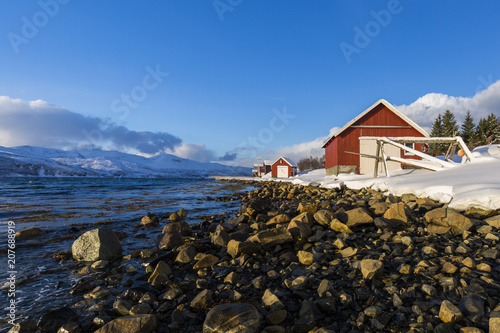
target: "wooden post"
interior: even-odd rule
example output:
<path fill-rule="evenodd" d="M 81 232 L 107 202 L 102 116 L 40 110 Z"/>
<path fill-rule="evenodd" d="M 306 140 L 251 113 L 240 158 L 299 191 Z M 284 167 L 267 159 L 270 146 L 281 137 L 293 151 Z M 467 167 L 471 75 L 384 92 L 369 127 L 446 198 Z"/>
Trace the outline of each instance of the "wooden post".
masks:
<path fill-rule="evenodd" d="M 375 179 L 378 175 L 379 161 L 380 163 L 379 159 L 375 159 L 374 173 L 374 177 Z M 379 141 L 377 139 L 377 147 L 376 156 L 377 158 L 380 157 L 380 152 L 381 146 Z"/>
<path fill-rule="evenodd" d="M 382 154 L 384 165 L 384 166 L 386 177 L 390 177 L 390 176 L 387 164 L 387 157 L 384 150 L 384 142 L 380 142 Z"/>

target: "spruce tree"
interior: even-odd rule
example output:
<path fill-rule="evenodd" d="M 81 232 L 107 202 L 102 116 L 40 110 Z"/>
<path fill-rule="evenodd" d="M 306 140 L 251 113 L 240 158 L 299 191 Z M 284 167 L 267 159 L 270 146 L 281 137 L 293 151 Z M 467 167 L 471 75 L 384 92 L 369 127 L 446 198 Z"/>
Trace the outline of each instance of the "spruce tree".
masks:
<path fill-rule="evenodd" d="M 443 116 L 442 117 L 442 127 L 443 135 L 447 137 L 453 137 L 458 131 L 458 127 L 457 122 L 454 115 L 450 110 L 446 110 Z"/>
<path fill-rule="evenodd" d="M 475 133 L 475 129 L 476 125 L 474 124 L 474 120 L 471 115 L 469 110 L 468 110 L 463 123 L 461 126 L 461 130 L 460 134 L 468 148 L 471 149 L 475 146 L 473 144 Z"/>
<path fill-rule="evenodd" d="M 443 124 L 441 114 L 438 114 L 433 124 L 433 126 L 430 134 L 432 138 L 433 137 L 442 137 L 443 135 Z M 432 143 L 434 144 L 430 144 L 430 151 L 431 155 L 439 155 L 441 152 L 441 145 L 436 143 Z"/>
<path fill-rule="evenodd" d="M 488 144 L 487 135 L 488 130 L 487 127 L 487 120 L 482 118 L 481 117 L 476 128 L 475 133 L 475 146 L 485 145 Z"/>
<path fill-rule="evenodd" d="M 491 143 L 495 142 L 499 139 L 500 135 L 499 130 L 500 130 L 499 125 L 499 118 L 498 118 L 492 113 L 491 113 L 486 120 L 487 124 L 487 139 L 490 141 L 487 143 Z"/>

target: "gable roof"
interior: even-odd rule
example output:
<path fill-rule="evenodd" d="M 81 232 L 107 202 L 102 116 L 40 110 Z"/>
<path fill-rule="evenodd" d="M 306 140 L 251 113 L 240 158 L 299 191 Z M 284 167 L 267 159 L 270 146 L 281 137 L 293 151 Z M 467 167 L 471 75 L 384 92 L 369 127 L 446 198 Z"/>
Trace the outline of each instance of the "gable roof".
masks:
<path fill-rule="evenodd" d="M 326 148 L 326 147 L 332 140 L 343 132 L 361 118 L 371 111 L 376 107 L 381 104 L 391 111 L 410 125 L 419 132 L 425 137 L 429 137 L 429 135 L 426 131 L 413 121 L 405 115 L 399 111 L 390 103 L 384 99 L 380 99 L 375 103 L 360 114 L 345 125 L 331 137 L 326 141 L 322 148 Z"/>
<path fill-rule="evenodd" d="M 276 164 L 280 159 L 282 159 L 288 164 L 292 167 L 297 167 L 297 165 L 290 159 L 282 156 L 280 157 L 272 163 L 272 165 Z"/>

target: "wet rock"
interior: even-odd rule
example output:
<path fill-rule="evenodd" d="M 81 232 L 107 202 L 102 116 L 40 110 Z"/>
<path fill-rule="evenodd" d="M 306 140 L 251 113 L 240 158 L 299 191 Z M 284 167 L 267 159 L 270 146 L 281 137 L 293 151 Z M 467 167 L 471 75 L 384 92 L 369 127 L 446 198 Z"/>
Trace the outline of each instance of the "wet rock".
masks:
<path fill-rule="evenodd" d="M 31 333 L 36 331 L 37 324 L 34 320 L 30 319 L 26 319 L 22 321 L 15 324 L 8 332 L 9 333 Z"/>
<path fill-rule="evenodd" d="M 454 304 L 447 300 L 444 300 L 441 304 L 439 312 L 439 319 L 445 323 L 454 322 L 460 321 L 462 318 L 462 314 L 459 308 L 454 305 Z"/>
<path fill-rule="evenodd" d="M 335 290 L 333 285 L 332 282 L 327 279 L 323 279 L 319 285 L 317 289 L 317 290 L 319 297 L 329 297 L 333 296 Z"/>
<path fill-rule="evenodd" d="M 92 230 L 86 232 L 74 241 L 72 245 L 72 250 L 73 258 L 77 260 L 88 261 L 107 260 L 109 261 L 120 256 L 122 252 L 122 247 L 114 232 L 106 228 L 100 228 Z"/>
<path fill-rule="evenodd" d="M 174 222 L 181 221 L 182 219 L 182 217 L 177 213 L 173 213 L 169 215 L 168 220 Z"/>
<path fill-rule="evenodd" d="M 369 259 L 363 259 L 360 266 L 362 275 L 364 279 L 370 280 L 374 278 L 375 277 L 379 276 L 384 272 L 384 268 L 383 264 L 384 263 L 379 260 Z"/>
<path fill-rule="evenodd" d="M 484 331 L 478 328 L 472 327 L 463 327 L 459 329 L 459 333 L 485 333 Z M 494 332 L 497 333 L 499 332 L 491 331 L 491 329 L 490 327 L 490 332 Z"/>
<path fill-rule="evenodd" d="M 72 323 L 68 323 L 61 326 L 57 332 L 58 333 L 80 333 L 82 332 L 81 328 L 79 324 L 75 322 L 70 322 Z"/>
<path fill-rule="evenodd" d="M 153 332 L 156 328 L 158 324 L 156 316 L 151 314 L 138 314 L 140 315 L 126 316 L 117 318 L 106 324 L 94 332 L 96 333 L 149 333 Z"/>
<path fill-rule="evenodd" d="M 260 326 L 260 318 L 259 313 L 253 305 L 246 303 L 233 303 L 231 304 L 224 304 L 218 305 L 211 309 L 206 316 L 203 326 L 203 333 L 241 332 L 252 333 L 258 333 Z"/>
<path fill-rule="evenodd" d="M 63 307 L 58 309 L 50 311 L 42 315 L 38 321 L 37 325 L 42 331 L 49 332 L 56 332 L 63 325 L 76 320 L 78 316 L 75 311 L 67 307 Z"/>
<path fill-rule="evenodd" d="M 28 229 L 24 229 L 16 232 L 15 234 L 15 238 L 19 239 L 23 239 L 34 238 L 43 235 L 47 234 L 46 233 L 45 231 L 39 228 L 30 228 Z"/>
<path fill-rule="evenodd" d="M 124 300 L 116 300 L 113 304 L 113 311 L 117 314 L 123 316 L 129 315 L 132 305 Z"/>
<path fill-rule="evenodd" d="M 359 207 L 361 208 L 356 208 L 348 211 L 345 213 L 347 218 L 346 226 L 350 228 L 357 227 L 362 225 L 371 224 L 373 223 L 373 219 L 368 211 L 364 208 Z M 342 221 L 341 217 L 340 220 Z"/>
<path fill-rule="evenodd" d="M 191 263 L 194 259 L 197 253 L 196 249 L 191 246 L 187 246 L 189 247 L 182 248 L 177 255 L 175 261 L 183 264 L 187 264 Z"/>
<path fill-rule="evenodd" d="M 198 270 L 211 267 L 218 263 L 220 259 L 216 256 L 211 254 L 207 254 L 203 256 L 193 267 L 194 270 Z"/>
<path fill-rule="evenodd" d="M 159 225 L 159 218 L 157 215 L 149 213 L 147 213 L 141 220 L 141 225 L 145 227 L 155 227 Z"/>
<path fill-rule="evenodd" d="M 150 305 L 146 303 L 139 303 L 141 304 L 137 304 L 132 307 L 129 312 L 130 315 L 134 315 L 147 314 L 151 312 L 151 310 L 152 310 Z"/>
<path fill-rule="evenodd" d="M 189 236 L 191 233 L 191 227 L 188 222 L 182 221 L 180 222 L 176 222 L 170 223 L 166 225 L 165 226 L 162 231 L 163 234 L 168 233 L 175 233 L 175 232 L 179 233 L 183 236 Z"/>
<path fill-rule="evenodd" d="M 99 260 L 95 262 L 90 266 L 94 269 L 102 269 L 106 267 L 109 263 L 109 261 L 105 260 Z"/>
<path fill-rule="evenodd" d="M 261 231 L 254 235 L 248 238 L 248 241 L 260 244 L 263 248 L 267 249 L 275 246 L 281 244 L 292 243 L 293 239 L 292 234 L 285 228 L 275 228 L 267 230 Z"/>
<path fill-rule="evenodd" d="M 167 232 L 169 233 L 164 233 L 158 245 L 158 248 L 162 250 L 172 250 L 175 248 L 184 244 L 184 240 L 182 236 L 179 232 Z"/>
<path fill-rule="evenodd" d="M 233 240 L 232 240 L 228 243 L 227 252 L 227 253 L 233 257 L 234 258 L 239 256 L 243 254 L 246 254 L 251 255 L 251 254 L 259 252 L 261 249 L 261 245 L 250 242 L 244 242 Z"/>

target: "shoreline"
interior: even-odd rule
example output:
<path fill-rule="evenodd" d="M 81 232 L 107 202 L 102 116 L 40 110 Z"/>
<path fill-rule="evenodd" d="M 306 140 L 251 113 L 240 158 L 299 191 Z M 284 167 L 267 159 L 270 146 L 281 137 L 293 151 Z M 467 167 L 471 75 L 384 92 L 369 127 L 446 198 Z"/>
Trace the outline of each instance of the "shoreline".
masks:
<path fill-rule="evenodd" d="M 74 272 L 82 277 L 73 289 L 75 304 L 49 313 L 59 324 L 86 332 L 120 332 L 120 327 L 130 327 L 129 332 L 205 331 L 206 326 L 225 332 L 239 325 L 251 332 L 392 332 L 442 332 L 474 327 L 485 332 L 499 324 L 500 272 L 499 230 L 500 216 L 488 217 L 478 212 L 471 218 L 430 199 L 421 199 L 409 194 L 397 197 L 369 189 L 327 188 L 297 185 L 287 182 L 268 182 L 245 180 L 257 189 L 243 193 L 239 213 L 233 216 L 225 213 L 191 226 L 183 220 L 179 211 L 179 221 L 161 221 L 150 230 L 162 238 L 157 245 L 145 243 L 129 253 L 122 253 L 112 260 L 74 261 Z M 33 321 L 26 320 L 19 326 L 32 327 Z M 65 313 L 64 318 L 57 317 L 57 313 Z"/>

